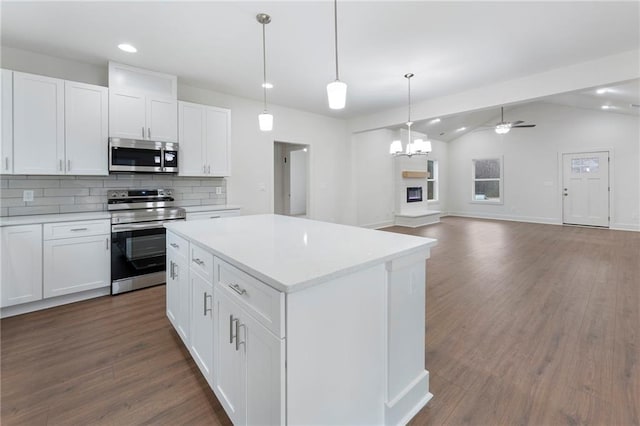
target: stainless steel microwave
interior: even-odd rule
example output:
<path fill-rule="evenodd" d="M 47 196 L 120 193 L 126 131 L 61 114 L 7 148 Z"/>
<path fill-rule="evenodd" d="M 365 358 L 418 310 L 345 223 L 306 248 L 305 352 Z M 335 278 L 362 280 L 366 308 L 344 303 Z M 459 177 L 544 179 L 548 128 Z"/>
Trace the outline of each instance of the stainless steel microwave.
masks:
<path fill-rule="evenodd" d="M 159 173 L 178 173 L 178 143 L 116 138 L 109 138 L 109 172 L 136 172 Z"/>

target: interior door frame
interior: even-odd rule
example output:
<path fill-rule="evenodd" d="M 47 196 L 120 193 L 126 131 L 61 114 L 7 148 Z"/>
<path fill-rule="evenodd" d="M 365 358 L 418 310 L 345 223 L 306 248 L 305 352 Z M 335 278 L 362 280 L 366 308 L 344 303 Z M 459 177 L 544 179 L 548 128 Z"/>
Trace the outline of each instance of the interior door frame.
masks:
<path fill-rule="evenodd" d="M 275 194 L 276 190 L 275 185 L 275 170 L 276 166 L 275 161 L 275 148 L 276 144 L 281 144 L 282 146 L 297 147 L 300 149 L 306 149 L 307 155 L 306 182 L 306 213 L 304 217 L 309 218 L 313 217 L 312 212 L 311 192 L 312 184 L 311 180 L 312 178 L 312 160 L 311 162 L 312 149 L 311 145 L 307 143 L 283 141 L 285 140 L 274 139 L 271 145 L 272 147 L 272 158 L 274 158 L 272 172 L 272 191 L 270 203 L 272 212 L 275 213 Z"/>
<path fill-rule="evenodd" d="M 559 206 L 559 211 L 560 215 L 559 220 L 559 225 L 564 225 L 564 195 L 563 197 L 564 180 L 563 157 L 567 154 L 585 154 L 601 152 L 608 152 L 609 161 L 608 168 L 608 181 L 609 185 L 608 198 L 608 214 L 609 220 L 607 229 L 614 229 L 613 222 L 615 210 L 613 201 L 614 199 L 614 188 L 615 190 L 614 179 L 615 174 L 614 171 L 614 149 L 611 147 L 604 147 L 602 148 L 592 148 L 584 150 L 578 150 L 558 151 L 558 181 L 557 190 Z M 566 226 L 581 226 L 579 225 L 571 225 L 567 224 Z"/>

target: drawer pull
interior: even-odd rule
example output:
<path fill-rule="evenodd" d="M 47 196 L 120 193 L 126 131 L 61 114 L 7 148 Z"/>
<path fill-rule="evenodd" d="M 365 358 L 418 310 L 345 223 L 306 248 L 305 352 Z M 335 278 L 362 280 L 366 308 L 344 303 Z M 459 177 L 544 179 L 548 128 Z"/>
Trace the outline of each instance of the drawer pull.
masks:
<path fill-rule="evenodd" d="M 85 227 L 86 228 L 74 228 L 69 230 L 75 232 L 80 231 L 86 231 L 89 229 Z"/>
<path fill-rule="evenodd" d="M 215 218 L 219 218 L 222 216 L 217 215 L 219 216 L 210 216 L 211 219 Z"/>
<path fill-rule="evenodd" d="M 192 258 L 192 261 L 200 266 L 202 266 L 206 263 L 205 262 L 198 258 L 194 258 L 193 260 Z"/>
<path fill-rule="evenodd" d="M 179 245 L 175 243 L 170 243 L 170 246 L 176 249 L 179 249 Z"/>
<path fill-rule="evenodd" d="M 246 289 L 241 288 L 238 284 L 229 284 L 229 287 L 233 290 L 240 295 L 242 295 L 247 294 L 247 293 Z"/>

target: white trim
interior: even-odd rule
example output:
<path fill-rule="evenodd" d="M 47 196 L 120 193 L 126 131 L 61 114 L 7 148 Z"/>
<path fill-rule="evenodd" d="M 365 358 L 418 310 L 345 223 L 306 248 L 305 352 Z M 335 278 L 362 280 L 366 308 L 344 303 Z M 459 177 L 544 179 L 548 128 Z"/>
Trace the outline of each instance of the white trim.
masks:
<path fill-rule="evenodd" d="M 449 211 L 446 216 L 466 217 L 471 218 L 486 219 L 499 220 L 520 222 L 557 225 L 562 225 L 561 219 L 554 218 L 538 217 L 525 217 L 504 215 L 494 214 L 472 213 Z"/>
<path fill-rule="evenodd" d="M 626 231 L 636 232 L 640 232 L 640 224 L 626 224 L 616 223 L 611 225 L 609 229 L 613 230 Z"/>
<path fill-rule="evenodd" d="M 359 226 L 363 228 L 374 229 L 379 229 L 391 226 L 395 225 L 394 224 L 393 220 L 386 220 L 386 221 L 374 223 L 359 225 Z"/>

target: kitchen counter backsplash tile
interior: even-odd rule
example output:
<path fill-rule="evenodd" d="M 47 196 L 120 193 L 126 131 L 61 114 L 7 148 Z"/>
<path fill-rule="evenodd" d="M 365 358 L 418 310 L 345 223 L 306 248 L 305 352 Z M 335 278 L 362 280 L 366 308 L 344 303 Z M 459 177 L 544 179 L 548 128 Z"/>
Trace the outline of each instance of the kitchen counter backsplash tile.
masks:
<path fill-rule="evenodd" d="M 0 177 L 0 216 L 8 216 L 103 211 L 107 209 L 107 190 L 119 188 L 173 188 L 177 206 L 220 205 L 226 204 L 226 180 L 222 178 L 194 178 L 160 175 L 118 174 L 103 177 L 89 176 L 14 176 L 4 175 Z M 30 202 L 23 202 L 23 194 L 25 190 L 34 190 L 34 200 Z M 221 194 L 216 194 L 217 188 L 221 188 Z"/>

